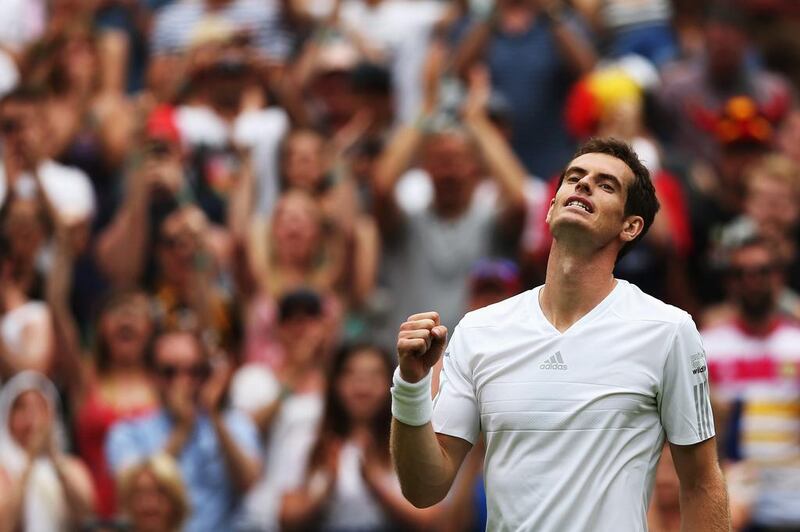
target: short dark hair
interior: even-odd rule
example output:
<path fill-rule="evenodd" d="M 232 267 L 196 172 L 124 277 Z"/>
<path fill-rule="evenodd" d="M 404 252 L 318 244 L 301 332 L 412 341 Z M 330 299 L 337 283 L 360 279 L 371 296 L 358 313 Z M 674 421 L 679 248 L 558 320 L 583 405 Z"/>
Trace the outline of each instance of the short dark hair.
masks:
<path fill-rule="evenodd" d="M 644 223 L 642 231 L 634 240 L 625 244 L 618 253 L 617 262 L 629 251 L 631 247 L 644 237 L 652 224 L 660 206 L 648 169 L 641 161 L 631 146 L 625 142 L 612 138 L 591 138 L 576 151 L 571 160 L 589 153 L 599 153 L 609 155 L 622 161 L 629 167 L 634 175 L 634 182 L 628 186 L 624 213 L 625 217 L 633 215 L 642 216 Z M 559 178 L 558 189 L 562 185 L 566 171 L 565 167 Z"/>

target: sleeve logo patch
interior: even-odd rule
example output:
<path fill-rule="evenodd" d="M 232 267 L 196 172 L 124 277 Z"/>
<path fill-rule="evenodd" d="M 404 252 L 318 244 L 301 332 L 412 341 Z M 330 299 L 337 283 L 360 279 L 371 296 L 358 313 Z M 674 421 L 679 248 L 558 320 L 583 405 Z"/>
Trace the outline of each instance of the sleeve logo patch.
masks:
<path fill-rule="evenodd" d="M 691 356 L 692 373 L 696 375 L 698 374 L 705 373 L 707 369 L 705 361 L 705 356 L 703 352 L 699 352 Z"/>

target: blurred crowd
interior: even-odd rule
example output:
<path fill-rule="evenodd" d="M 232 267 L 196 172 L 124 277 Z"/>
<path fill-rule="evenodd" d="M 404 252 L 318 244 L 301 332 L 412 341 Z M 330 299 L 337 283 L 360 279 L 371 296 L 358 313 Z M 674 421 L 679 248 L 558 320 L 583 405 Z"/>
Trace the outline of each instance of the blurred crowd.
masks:
<path fill-rule="evenodd" d="M 800 6 L 792 0 L 221 0 L 1 0 L 0 19 L 0 532 L 28 531 L 483 530 L 485 516 L 480 449 L 476 447 L 445 502 L 420 511 L 404 500 L 388 457 L 389 395 L 397 327 L 409 314 L 436 309 L 450 330 L 468 312 L 541 284 L 551 241 L 544 219 L 561 169 L 580 142 L 597 135 L 630 141 L 650 171 L 662 207 L 647 237 L 617 263 L 616 275 L 669 303 L 690 311 L 703 334 L 711 382 L 718 436 L 736 530 L 800 530 L 800 106 Z M 660 463 L 649 517 L 652 531 L 679 530 L 678 484 L 667 452 Z"/>

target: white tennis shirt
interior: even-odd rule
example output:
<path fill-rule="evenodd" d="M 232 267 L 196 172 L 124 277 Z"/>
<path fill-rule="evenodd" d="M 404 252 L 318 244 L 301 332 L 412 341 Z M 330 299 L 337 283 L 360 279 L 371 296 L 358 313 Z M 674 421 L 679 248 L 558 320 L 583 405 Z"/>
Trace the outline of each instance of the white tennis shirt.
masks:
<path fill-rule="evenodd" d="M 488 531 L 644 531 L 655 470 L 665 438 L 676 445 L 690 445 L 714 436 L 704 350 L 696 327 L 688 314 L 649 296 L 620 279 L 612 291 L 601 303 L 562 334 L 545 319 L 538 301 L 541 286 L 491 306 L 467 314 L 457 326 L 445 353 L 440 388 L 434 404 L 433 426 L 436 432 L 475 442 L 483 432 L 486 448 L 484 472 L 488 509 Z"/>

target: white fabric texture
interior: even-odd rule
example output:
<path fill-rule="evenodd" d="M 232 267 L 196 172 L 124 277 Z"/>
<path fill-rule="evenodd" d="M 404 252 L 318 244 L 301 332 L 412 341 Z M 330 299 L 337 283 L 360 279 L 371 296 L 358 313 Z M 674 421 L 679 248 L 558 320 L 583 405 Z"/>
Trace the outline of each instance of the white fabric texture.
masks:
<path fill-rule="evenodd" d="M 419 381 L 415 383 L 409 383 L 402 378 L 399 367 L 397 367 L 393 376 L 393 385 L 391 389 L 392 401 L 391 409 L 393 417 L 404 424 L 412 426 L 421 426 L 426 424 L 430 421 L 432 413 L 431 388 L 432 375 L 430 371 Z"/>
<path fill-rule="evenodd" d="M 456 329 L 445 354 L 439 394 L 434 398 L 434 430 L 475 443 L 482 432 L 486 442 L 485 476 L 489 530 L 586 531 L 646 531 L 646 514 L 653 485 L 655 469 L 665 437 L 674 444 L 689 445 L 714 436 L 704 354 L 699 334 L 688 314 L 646 295 L 628 282 L 619 280 L 610 295 L 562 334 L 546 320 L 537 301 L 541 286 L 497 304 L 467 314 Z"/>
<path fill-rule="evenodd" d="M 41 162 L 37 170 L 45 193 L 64 221 L 68 222 L 77 221 L 85 221 L 94 215 L 96 207 L 95 193 L 89 177 L 80 169 L 63 165 L 51 160 Z M 15 191 L 25 198 L 35 192 L 35 178 L 31 175 L 27 174 L 19 177 L 15 183 Z M 8 193 L 8 188 L 4 166 L 0 163 L 0 206 L 4 203 Z"/>

